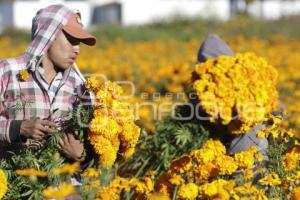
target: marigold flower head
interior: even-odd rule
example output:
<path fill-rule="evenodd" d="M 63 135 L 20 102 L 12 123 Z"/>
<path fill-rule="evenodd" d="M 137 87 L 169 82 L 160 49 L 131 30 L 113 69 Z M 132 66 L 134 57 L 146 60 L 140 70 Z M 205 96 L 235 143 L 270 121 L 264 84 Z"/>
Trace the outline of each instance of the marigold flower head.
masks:
<path fill-rule="evenodd" d="M 158 193 L 152 193 L 147 196 L 147 200 L 171 200 L 169 196 L 164 194 Z"/>
<path fill-rule="evenodd" d="M 147 177 L 145 178 L 140 179 L 142 180 L 137 181 L 134 183 L 135 191 L 140 194 L 149 194 L 152 190 L 153 192 L 154 186 L 154 185 L 151 179 Z"/>
<path fill-rule="evenodd" d="M 5 173 L 4 174 L 3 170 L 0 169 L 0 199 L 2 199 L 6 193 L 8 188 L 7 185 L 7 179 Z"/>
<path fill-rule="evenodd" d="M 18 169 L 15 171 L 17 175 L 24 176 L 39 177 L 44 177 L 48 176 L 48 173 L 44 171 L 37 170 L 32 168 L 28 168 L 30 169 Z"/>
<path fill-rule="evenodd" d="M 170 183 L 174 185 L 181 185 L 185 183 L 185 180 L 179 175 L 173 175 L 169 180 Z"/>
<path fill-rule="evenodd" d="M 300 145 L 296 145 L 291 148 L 284 154 L 282 158 L 282 162 L 281 165 L 288 171 L 294 170 L 297 167 L 300 160 Z"/>
<path fill-rule="evenodd" d="M 43 196 L 47 199 L 53 199 L 60 200 L 64 200 L 65 198 L 66 197 L 72 194 L 76 193 L 74 186 L 68 183 L 63 182 L 63 183 L 60 184 L 58 188 L 50 187 L 47 188 L 42 191 Z"/>
<path fill-rule="evenodd" d="M 233 158 L 229 156 L 223 155 L 225 156 L 221 156 L 217 158 L 216 159 L 216 165 L 218 166 L 219 174 L 222 175 L 230 175 L 236 171 L 238 167 Z"/>
<path fill-rule="evenodd" d="M 196 184 L 192 183 L 187 183 L 189 184 L 184 184 L 179 187 L 177 194 L 178 198 L 184 200 L 193 200 L 197 197 L 198 193 L 198 186 Z"/>
<path fill-rule="evenodd" d="M 63 166 L 56 168 L 53 169 L 53 174 L 57 175 L 62 174 L 69 174 L 71 175 L 79 171 L 80 167 L 80 163 L 78 162 L 74 162 L 73 164 L 65 163 Z"/>
<path fill-rule="evenodd" d="M 254 165 L 255 161 L 256 155 L 258 152 L 257 148 L 255 147 L 250 147 L 248 150 L 244 151 L 241 152 L 234 155 L 234 159 L 235 159 L 237 165 L 241 168 L 250 168 Z"/>
<path fill-rule="evenodd" d="M 94 118 L 93 118 L 90 123 L 90 130 L 91 134 L 96 134 L 101 135 L 106 138 L 109 139 L 115 138 L 118 133 L 122 130 L 118 123 L 113 119 L 109 117 L 105 116 L 98 116 Z"/>
<path fill-rule="evenodd" d="M 100 171 L 94 168 L 89 168 L 87 169 L 83 172 L 81 176 L 87 178 L 91 178 L 100 176 L 101 173 L 99 172 Z"/>
<path fill-rule="evenodd" d="M 241 186 L 235 187 L 232 193 L 233 196 L 237 197 L 239 197 L 234 199 L 244 199 L 242 198 L 248 199 L 250 197 L 254 200 L 254 199 L 267 200 L 268 200 L 267 196 L 265 194 L 264 190 L 259 189 L 253 185 L 249 182 Z"/>
<path fill-rule="evenodd" d="M 235 182 L 233 181 L 227 181 L 222 179 L 218 179 L 210 183 L 206 183 L 200 186 L 199 189 L 199 197 L 204 199 L 207 198 L 212 199 L 216 199 L 220 198 L 225 200 L 230 199 L 230 191 L 234 188 L 235 184 Z"/>
<path fill-rule="evenodd" d="M 182 156 L 181 158 L 173 160 L 170 167 L 171 170 L 176 173 L 183 173 L 191 169 L 192 165 L 192 160 L 190 156 Z"/>
<path fill-rule="evenodd" d="M 101 87 L 101 83 L 99 79 L 96 78 L 98 77 L 89 77 L 86 82 L 86 89 L 90 91 L 93 91 L 95 94 Z"/>
<path fill-rule="evenodd" d="M 108 200 L 106 199 L 114 200 L 118 200 L 120 199 L 120 195 L 123 190 L 127 191 L 131 188 L 130 187 L 129 181 L 121 177 L 117 177 L 112 181 L 111 181 L 109 185 L 100 189 L 98 193 L 96 195 L 96 200 Z"/>
<path fill-rule="evenodd" d="M 21 70 L 18 75 L 20 80 L 22 81 L 26 81 L 29 80 L 30 76 L 29 72 L 26 70 Z"/>
<path fill-rule="evenodd" d="M 281 181 L 279 177 L 276 173 L 273 172 L 269 174 L 265 177 L 259 180 L 259 183 L 263 185 L 273 186 L 280 185 L 281 183 Z"/>
<path fill-rule="evenodd" d="M 116 159 L 117 155 L 117 153 L 110 140 L 107 139 L 100 135 L 94 135 L 90 134 L 88 138 L 89 138 L 89 140 L 93 146 L 95 151 L 99 156 L 99 164 L 107 168 L 110 168 L 114 163 Z"/>

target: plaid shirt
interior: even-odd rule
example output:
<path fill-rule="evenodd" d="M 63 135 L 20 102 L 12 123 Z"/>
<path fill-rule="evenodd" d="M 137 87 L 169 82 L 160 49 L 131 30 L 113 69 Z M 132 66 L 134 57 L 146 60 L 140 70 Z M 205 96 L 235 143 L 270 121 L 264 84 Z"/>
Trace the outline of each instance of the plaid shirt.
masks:
<path fill-rule="evenodd" d="M 72 12 L 72 11 L 60 5 L 54 5 L 42 10 L 38 12 L 36 16 L 33 20 L 33 32 L 32 30 L 33 39 L 26 52 L 23 56 L 15 58 L 0 60 L 0 75 L 1 79 L 0 86 L 0 138 L 2 145 L 9 143 L 15 144 L 16 141 L 12 141 L 10 137 L 10 132 L 14 125 L 21 120 L 27 120 L 38 117 L 42 119 L 48 119 L 53 121 L 57 121 L 68 113 L 72 108 L 74 103 L 77 99 L 79 90 L 81 90 L 84 84 L 84 80 L 81 75 L 76 66 L 70 66 L 63 74 L 63 76 L 57 87 L 54 95 L 50 94 L 44 87 L 41 81 L 41 74 L 36 70 L 42 60 L 44 54 L 48 49 L 50 45 L 66 23 Z M 18 75 L 21 70 L 27 70 L 29 73 L 29 79 L 25 81 L 21 81 Z M 37 142 L 33 140 L 27 140 L 26 144 L 30 146 L 30 143 Z"/>
<path fill-rule="evenodd" d="M 44 68 L 40 65 L 39 64 L 38 69 L 39 74 L 40 72 L 41 80 L 38 81 L 42 84 L 42 85 L 44 89 L 46 89 L 50 99 L 50 101 L 51 103 L 56 95 L 56 93 L 63 78 L 63 72 L 58 72 L 54 78 L 50 83 L 47 82 L 44 76 Z"/>

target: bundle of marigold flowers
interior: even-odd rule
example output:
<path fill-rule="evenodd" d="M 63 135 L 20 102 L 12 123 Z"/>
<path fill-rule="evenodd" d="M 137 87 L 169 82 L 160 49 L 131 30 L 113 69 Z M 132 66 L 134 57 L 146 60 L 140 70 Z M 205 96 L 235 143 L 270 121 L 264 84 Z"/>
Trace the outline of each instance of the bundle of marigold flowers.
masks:
<path fill-rule="evenodd" d="M 267 119 L 270 113 L 278 108 L 278 93 L 276 88 L 277 78 L 278 74 L 274 67 L 267 63 L 267 62 L 264 58 L 258 57 L 253 53 L 246 53 L 244 54 L 237 54 L 233 57 L 229 56 L 221 56 L 215 59 L 209 59 L 204 63 L 197 64 L 195 68 L 193 79 L 193 88 L 201 105 L 201 109 L 210 116 L 210 121 L 214 123 L 220 123 L 224 125 L 228 125 L 229 131 L 234 134 L 239 134 L 244 133 L 256 125 L 261 123 Z"/>
<path fill-rule="evenodd" d="M 116 84 L 109 81 L 102 84 L 95 78 L 91 78 L 87 80 L 87 89 L 92 91 L 95 95 L 95 100 L 93 118 L 90 123 L 90 127 L 89 140 L 93 146 L 95 151 L 99 156 L 99 161 L 102 166 L 111 167 L 114 163 L 117 157 L 119 153 L 123 158 L 127 159 L 134 153 L 134 149 L 140 135 L 140 128 L 134 124 L 134 119 L 135 121 L 134 113 L 129 104 L 122 97 L 123 91 L 121 87 Z"/>

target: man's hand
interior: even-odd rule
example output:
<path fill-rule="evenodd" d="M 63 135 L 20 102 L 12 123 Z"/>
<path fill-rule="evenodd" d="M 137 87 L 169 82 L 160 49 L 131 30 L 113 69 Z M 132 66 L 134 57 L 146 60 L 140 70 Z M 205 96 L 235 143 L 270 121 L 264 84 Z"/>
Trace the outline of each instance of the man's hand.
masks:
<path fill-rule="evenodd" d="M 55 133 L 58 126 L 54 123 L 48 120 L 44 120 L 37 118 L 29 120 L 24 120 L 21 124 L 20 130 L 20 134 L 26 137 L 27 138 L 35 139 L 39 140 L 43 139 L 44 136 L 48 134 Z"/>
<path fill-rule="evenodd" d="M 72 134 L 66 133 L 59 142 L 59 146 L 63 153 L 67 156 L 77 161 L 82 161 L 84 158 L 83 159 L 82 154 L 84 150 L 84 146 L 81 142 L 80 144 L 80 140 L 76 140 L 73 134 Z"/>

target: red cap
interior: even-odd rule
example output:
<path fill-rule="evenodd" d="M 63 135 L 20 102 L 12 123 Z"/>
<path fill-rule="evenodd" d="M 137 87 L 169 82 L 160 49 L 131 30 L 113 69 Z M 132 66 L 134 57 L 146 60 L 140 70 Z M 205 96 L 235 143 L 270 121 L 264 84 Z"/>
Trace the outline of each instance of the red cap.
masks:
<path fill-rule="evenodd" d="M 87 45 L 92 46 L 96 44 L 96 38 L 89 33 L 83 29 L 83 24 L 82 24 L 80 15 L 75 13 L 71 15 L 67 23 L 63 28 L 63 30 L 73 37 L 80 40 L 80 42 L 81 42 Z"/>

